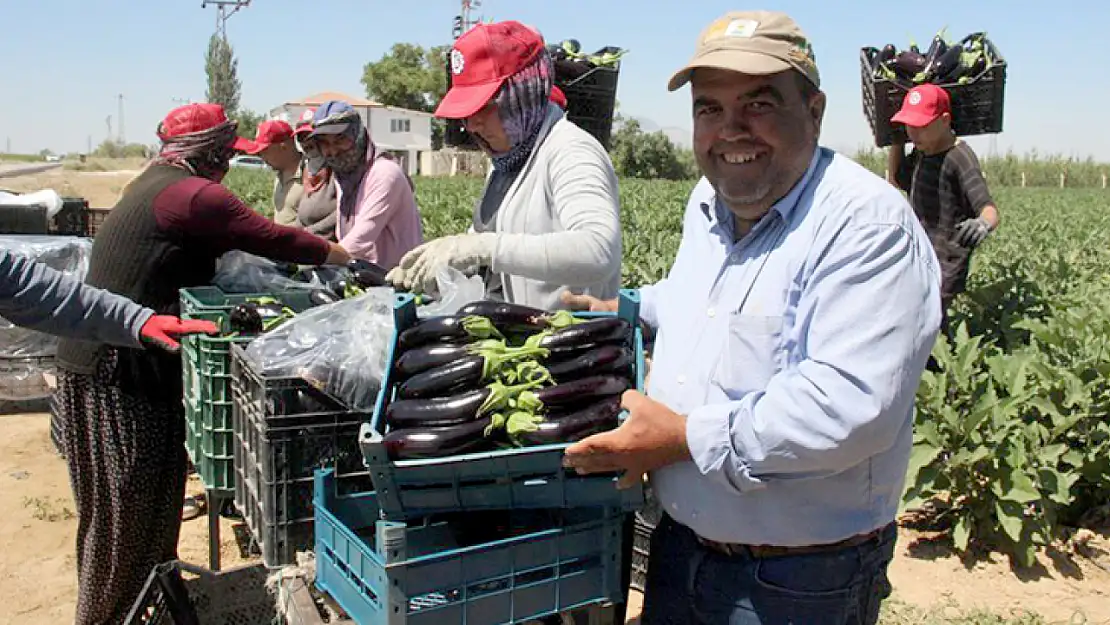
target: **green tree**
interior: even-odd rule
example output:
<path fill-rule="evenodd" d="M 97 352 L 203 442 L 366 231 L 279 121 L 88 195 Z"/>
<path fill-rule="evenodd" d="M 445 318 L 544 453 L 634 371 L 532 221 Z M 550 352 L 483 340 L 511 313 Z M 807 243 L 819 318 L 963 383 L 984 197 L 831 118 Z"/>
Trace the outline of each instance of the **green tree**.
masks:
<path fill-rule="evenodd" d="M 256 136 L 258 126 L 264 119 L 262 114 L 246 109 L 238 111 L 232 117 L 238 124 L 237 132 L 239 136 L 252 139 Z"/>
<path fill-rule="evenodd" d="M 147 145 L 136 143 L 123 144 L 117 141 L 109 139 L 102 142 L 94 151 L 92 156 L 104 158 L 135 158 L 148 156 L 150 151 Z"/>
<path fill-rule="evenodd" d="M 206 57 L 205 69 L 207 76 L 207 82 L 206 101 L 222 105 L 229 117 L 235 117 L 238 112 L 241 90 L 241 84 L 237 76 L 237 62 L 232 47 L 226 39 L 213 33 L 210 39 Z"/>
<path fill-rule="evenodd" d="M 696 171 L 693 165 L 693 160 L 682 153 L 661 130 L 646 134 L 636 120 L 618 117 L 619 128 L 612 134 L 610 155 L 618 175 L 625 177 L 652 179 L 682 180 L 696 177 Z"/>
<path fill-rule="evenodd" d="M 389 52 L 376 61 L 365 64 L 362 80 L 368 98 L 385 105 L 419 111 L 432 112 L 447 90 L 447 56 L 450 46 L 437 46 L 426 50 L 422 46 L 406 43 L 396 43 Z M 432 120 L 433 146 L 437 148 L 442 145 L 443 127 L 441 120 Z"/>

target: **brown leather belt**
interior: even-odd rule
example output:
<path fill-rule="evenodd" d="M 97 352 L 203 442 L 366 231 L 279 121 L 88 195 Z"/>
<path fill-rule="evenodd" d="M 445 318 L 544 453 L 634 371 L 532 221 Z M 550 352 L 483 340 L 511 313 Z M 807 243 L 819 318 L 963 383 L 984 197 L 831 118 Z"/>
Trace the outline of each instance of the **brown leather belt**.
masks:
<path fill-rule="evenodd" d="M 730 543 L 723 543 L 706 539 L 699 536 L 697 538 L 702 545 L 716 552 L 732 557 L 744 557 L 754 559 L 759 559 L 801 555 L 809 555 L 829 552 L 861 545 L 869 541 L 878 539 L 886 529 L 885 526 L 868 533 L 856 535 L 835 543 L 819 545 L 796 546 L 749 545 Z"/>

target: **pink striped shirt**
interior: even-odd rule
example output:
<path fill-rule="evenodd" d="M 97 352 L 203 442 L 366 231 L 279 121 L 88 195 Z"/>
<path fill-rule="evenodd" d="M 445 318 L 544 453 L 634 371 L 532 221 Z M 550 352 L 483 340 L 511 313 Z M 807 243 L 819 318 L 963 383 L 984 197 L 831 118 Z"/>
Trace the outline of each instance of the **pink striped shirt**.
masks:
<path fill-rule="evenodd" d="M 355 209 L 346 215 L 340 208 L 337 223 L 338 243 L 354 257 L 376 263 L 386 269 L 395 268 L 403 255 L 423 242 L 422 226 L 413 191 L 399 164 L 387 158 L 373 158 L 373 160 L 357 189 Z M 343 207 L 343 188 L 337 184 L 337 206 Z"/>

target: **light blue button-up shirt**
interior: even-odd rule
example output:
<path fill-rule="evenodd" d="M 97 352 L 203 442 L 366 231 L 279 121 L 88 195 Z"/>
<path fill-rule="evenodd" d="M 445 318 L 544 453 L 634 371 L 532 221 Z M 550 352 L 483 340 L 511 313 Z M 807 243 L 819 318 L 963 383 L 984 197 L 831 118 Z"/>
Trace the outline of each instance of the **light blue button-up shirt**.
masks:
<path fill-rule="evenodd" d="M 729 543 L 789 546 L 831 543 L 881 527 L 894 519 L 903 487 L 911 445 L 914 397 L 941 319 L 938 262 L 928 238 L 901 192 L 848 158 L 819 147 L 802 181 L 741 239 L 734 242 L 732 214 L 716 201 L 714 190 L 704 178 L 693 191 L 686 209 L 681 246 L 667 278 L 642 289 L 642 316 L 658 330 L 647 394 L 687 417 L 687 437 L 693 460 L 653 471 L 650 481 L 666 513 L 704 538 Z"/>

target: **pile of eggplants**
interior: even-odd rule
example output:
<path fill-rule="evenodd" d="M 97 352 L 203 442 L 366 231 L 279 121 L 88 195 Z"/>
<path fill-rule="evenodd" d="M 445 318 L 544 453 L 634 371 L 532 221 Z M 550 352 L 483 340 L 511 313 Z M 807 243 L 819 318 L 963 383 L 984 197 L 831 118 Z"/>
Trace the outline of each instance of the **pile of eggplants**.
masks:
<path fill-rule="evenodd" d="M 492 449 L 573 442 L 616 427 L 623 392 L 634 387 L 634 359 L 631 324 L 615 316 L 579 318 L 566 311 L 551 313 L 526 306 L 483 300 L 466 305 L 455 314 L 424 319 L 399 334 L 391 370 L 392 392 L 383 414 L 386 431 L 383 442 L 392 459 L 432 458 Z"/>
<path fill-rule="evenodd" d="M 907 49 L 899 51 L 894 44 L 887 44 L 881 49 L 870 47 L 865 49 L 874 79 L 893 81 L 907 89 L 920 84 L 930 83 L 940 85 L 969 84 L 979 77 L 996 62 L 986 34 L 982 32 L 973 33 L 956 43 L 946 39 L 943 29 L 933 37 L 927 50 L 922 52 L 913 41 Z"/>
<path fill-rule="evenodd" d="M 254 336 L 269 331 L 295 316 L 296 312 L 274 297 L 258 297 L 248 299 L 236 305 L 229 311 L 225 336 Z"/>

